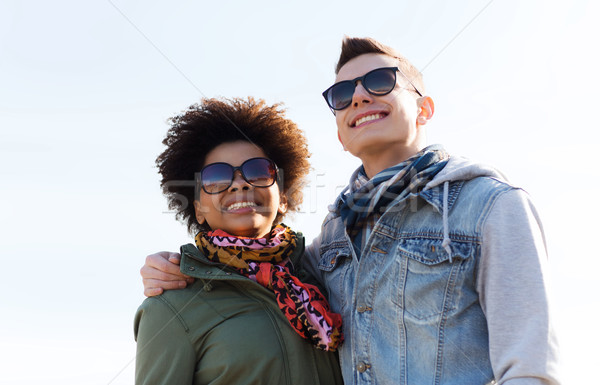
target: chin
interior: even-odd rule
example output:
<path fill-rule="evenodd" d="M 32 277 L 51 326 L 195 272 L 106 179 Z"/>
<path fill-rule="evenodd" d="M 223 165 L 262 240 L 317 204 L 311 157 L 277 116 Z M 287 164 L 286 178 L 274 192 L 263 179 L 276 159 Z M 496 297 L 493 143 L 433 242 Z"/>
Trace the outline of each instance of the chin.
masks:
<path fill-rule="evenodd" d="M 359 157 L 360 154 L 385 152 L 390 149 L 395 148 L 401 148 L 406 141 L 406 138 L 397 135 L 393 132 L 391 133 L 381 132 L 370 132 L 363 136 L 355 139 L 355 145 L 348 148 L 348 151 L 355 156 Z"/>
<path fill-rule="evenodd" d="M 230 227 L 230 231 L 227 232 L 234 235 L 252 238 L 259 238 L 263 237 L 270 232 L 271 225 L 257 224 L 253 223 L 251 224 L 247 224 L 235 226 Z"/>

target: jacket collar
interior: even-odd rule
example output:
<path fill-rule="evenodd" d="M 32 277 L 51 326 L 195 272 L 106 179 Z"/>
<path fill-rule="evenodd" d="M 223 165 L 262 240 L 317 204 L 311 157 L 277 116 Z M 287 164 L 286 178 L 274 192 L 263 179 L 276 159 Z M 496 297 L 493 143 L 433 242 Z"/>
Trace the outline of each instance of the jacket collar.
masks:
<path fill-rule="evenodd" d="M 420 192 L 419 195 L 421 197 L 436 209 L 437 212 L 441 214 L 443 211 L 443 185 L 439 185 L 429 189 L 425 189 Z M 450 211 L 452 207 L 459 195 L 461 189 L 465 181 L 457 181 L 449 184 L 447 205 L 447 210 Z"/>

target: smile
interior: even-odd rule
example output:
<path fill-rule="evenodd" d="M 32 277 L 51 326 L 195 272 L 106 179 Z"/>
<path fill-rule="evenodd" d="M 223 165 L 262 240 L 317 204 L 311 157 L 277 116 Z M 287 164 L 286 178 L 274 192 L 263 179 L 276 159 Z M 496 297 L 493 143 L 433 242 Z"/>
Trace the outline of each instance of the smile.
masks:
<path fill-rule="evenodd" d="M 366 122 L 367 122 L 384 118 L 388 114 L 380 113 L 374 113 L 376 114 L 372 114 L 364 116 L 363 116 L 358 119 L 350 126 L 355 127 L 356 127 Z"/>
<path fill-rule="evenodd" d="M 244 201 L 246 202 L 236 202 L 226 207 L 226 211 L 231 211 L 243 208 L 252 207 L 257 207 L 257 204 L 254 202 L 248 202 Z"/>

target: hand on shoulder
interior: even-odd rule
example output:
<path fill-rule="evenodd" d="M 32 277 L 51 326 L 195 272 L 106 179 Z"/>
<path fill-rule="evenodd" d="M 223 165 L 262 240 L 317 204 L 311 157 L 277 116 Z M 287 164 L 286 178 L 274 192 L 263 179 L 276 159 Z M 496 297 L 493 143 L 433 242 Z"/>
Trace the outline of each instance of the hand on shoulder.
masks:
<path fill-rule="evenodd" d="M 144 289 L 144 295 L 150 297 L 162 294 L 163 290 L 180 289 L 185 288 L 189 283 L 193 283 L 194 279 L 180 272 L 179 265 L 181 257 L 179 253 L 175 253 L 166 251 L 163 251 L 146 256 L 145 263 L 140 270 L 143 281 Z"/>

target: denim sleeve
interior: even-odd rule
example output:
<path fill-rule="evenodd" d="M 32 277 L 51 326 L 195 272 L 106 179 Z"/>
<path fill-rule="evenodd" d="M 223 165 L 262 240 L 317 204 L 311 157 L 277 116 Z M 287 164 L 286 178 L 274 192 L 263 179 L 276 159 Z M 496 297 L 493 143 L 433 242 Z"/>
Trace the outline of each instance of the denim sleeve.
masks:
<path fill-rule="evenodd" d="M 305 253 L 303 257 L 303 268 L 309 276 L 316 280 L 318 284 L 317 286 L 325 287 L 325 283 L 320 269 L 318 269 L 318 264 L 320 259 L 320 255 L 319 250 L 321 242 L 321 233 L 312 241 L 312 243 L 305 248 Z"/>
<path fill-rule="evenodd" d="M 546 246 L 541 222 L 529 197 L 522 189 L 512 189 L 500 195 L 494 203 L 483 227 L 481 257 L 478 273 L 477 287 L 482 308 L 488 322 L 490 356 L 493 370 L 498 383 L 509 385 L 541 384 L 552 385 L 560 384 L 557 340 L 551 317 Z"/>
<path fill-rule="evenodd" d="M 135 379 L 135 385 L 158 384 L 192 384 L 195 370 L 195 360 L 196 354 L 183 326 L 178 320 L 173 312 L 162 300 L 160 296 L 146 299 L 139 308 L 136 314 L 134 324 L 134 331 L 137 344 Z"/>

